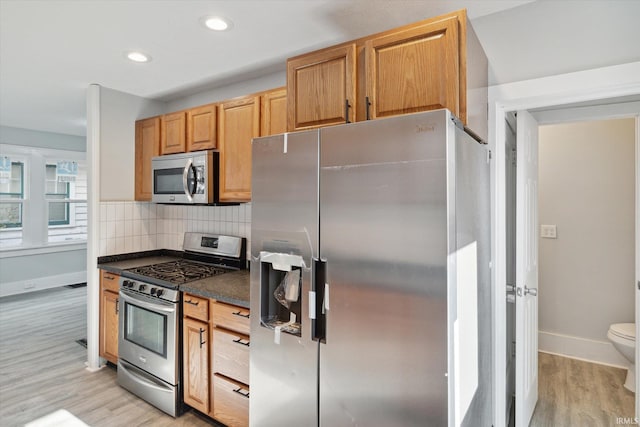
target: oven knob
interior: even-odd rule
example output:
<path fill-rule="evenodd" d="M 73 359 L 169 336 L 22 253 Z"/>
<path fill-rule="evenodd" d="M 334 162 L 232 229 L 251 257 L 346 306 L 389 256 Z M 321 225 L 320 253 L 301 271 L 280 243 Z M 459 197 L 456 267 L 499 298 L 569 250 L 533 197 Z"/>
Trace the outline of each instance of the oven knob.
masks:
<path fill-rule="evenodd" d="M 160 297 L 163 293 L 164 295 L 164 291 L 161 289 L 157 289 L 156 294 L 156 296 Z"/>
<path fill-rule="evenodd" d="M 155 288 L 151 288 L 150 290 L 150 294 L 153 295 L 157 294 L 156 293 L 156 290 L 158 289 Z"/>
<path fill-rule="evenodd" d="M 130 280 L 124 280 L 123 282 L 123 286 L 126 287 L 132 287 L 133 284 L 132 283 Z"/>
<path fill-rule="evenodd" d="M 146 287 L 146 286 L 147 285 L 141 284 L 140 283 L 139 288 L 138 290 L 142 292 L 145 291 Z"/>

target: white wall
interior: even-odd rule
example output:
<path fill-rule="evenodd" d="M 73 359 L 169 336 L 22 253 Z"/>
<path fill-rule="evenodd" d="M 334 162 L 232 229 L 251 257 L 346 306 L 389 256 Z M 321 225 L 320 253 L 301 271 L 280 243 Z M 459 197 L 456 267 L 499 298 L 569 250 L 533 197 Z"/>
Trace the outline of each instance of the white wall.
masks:
<path fill-rule="evenodd" d="M 560 1 L 537 1 L 504 11 L 474 19 L 472 23 L 489 61 L 489 85 L 496 85 L 632 62 L 640 60 L 640 49 L 635 48 L 634 41 L 640 39 L 640 27 L 637 23 L 637 18 L 640 14 L 640 1 L 630 0 L 564 0 Z"/>
<path fill-rule="evenodd" d="M 0 296 L 10 295 L 78 283 L 86 281 L 86 244 L 82 242 L 64 246 L 23 249 L 13 249 L 0 251 Z M 33 147 L 45 150 L 55 149 L 82 152 L 86 151 L 86 138 L 77 136 L 30 130 L 12 127 L 0 126 L 0 144 L 7 144 L 15 146 Z"/>
<path fill-rule="evenodd" d="M 610 323 L 634 322 L 635 202 L 635 119 L 630 118 L 613 120 L 550 125 L 540 127 L 539 188 L 539 223 L 557 225 L 557 239 L 539 239 L 539 328 L 541 332 L 540 349 L 544 351 L 558 344 L 559 336 L 544 336 L 550 334 L 560 335 L 569 355 L 577 356 L 570 347 L 591 342 L 609 344 L 606 335 Z M 596 358 L 585 354 L 583 358 Z"/>
<path fill-rule="evenodd" d="M 221 101 L 262 91 L 281 87 L 286 85 L 286 71 L 280 71 L 240 82 L 202 91 L 192 95 L 173 99 L 167 102 L 167 112 L 175 111 L 205 104 Z"/>
<path fill-rule="evenodd" d="M 158 115 L 165 112 L 165 102 L 155 101 L 113 90 L 108 88 L 100 87 L 100 200 L 106 201 L 117 200 L 134 200 L 135 136 L 135 120 Z"/>
<path fill-rule="evenodd" d="M 86 151 L 86 138 L 78 136 L 47 132 L 38 131 L 12 127 L 4 126 L 0 126 L 0 143 L 7 144 L 33 147 L 64 150 L 75 151 Z"/>

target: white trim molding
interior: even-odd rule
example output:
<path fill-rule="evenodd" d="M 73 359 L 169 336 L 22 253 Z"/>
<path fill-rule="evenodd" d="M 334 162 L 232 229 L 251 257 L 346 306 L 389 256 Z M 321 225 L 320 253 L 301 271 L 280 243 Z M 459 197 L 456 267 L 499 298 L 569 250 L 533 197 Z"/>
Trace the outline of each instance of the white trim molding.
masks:
<path fill-rule="evenodd" d="M 0 297 L 2 297 L 58 287 L 82 283 L 86 282 L 87 276 L 87 271 L 78 271 L 76 272 L 67 273 L 56 275 L 36 278 L 10 282 L 0 284 Z"/>
<path fill-rule="evenodd" d="M 544 331 L 538 331 L 538 339 L 539 351 L 594 363 L 626 369 L 629 367 L 629 363 L 615 348 L 611 342 L 598 341 L 579 337 L 571 336 Z"/>
<path fill-rule="evenodd" d="M 557 108 L 564 105 L 584 102 L 609 100 L 629 96 L 640 95 L 640 61 L 625 64 L 553 76 L 489 87 L 489 146 L 496 159 L 491 163 L 492 247 L 493 324 L 494 384 L 494 427 L 502 427 L 506 426 L 508 405 L 505 398 L 507 376 L 506 341 L 506 231 L 505 210 L 506 206 L 505 187 L 505 127 L 506 113 L 511 111 L 553 107 Z M 636 393 L 636 417 L 640 412 L 640 393 Z M 640 281 L 640 266 L 637 266 Z M 640 294 L 636 298 L 640 302 Z"/>

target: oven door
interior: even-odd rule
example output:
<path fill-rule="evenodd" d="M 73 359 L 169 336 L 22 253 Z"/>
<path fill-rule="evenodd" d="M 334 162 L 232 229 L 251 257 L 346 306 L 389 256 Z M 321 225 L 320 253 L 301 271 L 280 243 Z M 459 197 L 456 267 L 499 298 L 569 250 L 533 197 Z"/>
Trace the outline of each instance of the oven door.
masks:
<path fill-rule="evenodd" d="M 177 385 L 179 376 L 177 359 L 179 331 L 178 304 L 164 301 L 120 289 L 119 343 L 118 352 L 120 358 L 157 377 L 172 385 Z"/>

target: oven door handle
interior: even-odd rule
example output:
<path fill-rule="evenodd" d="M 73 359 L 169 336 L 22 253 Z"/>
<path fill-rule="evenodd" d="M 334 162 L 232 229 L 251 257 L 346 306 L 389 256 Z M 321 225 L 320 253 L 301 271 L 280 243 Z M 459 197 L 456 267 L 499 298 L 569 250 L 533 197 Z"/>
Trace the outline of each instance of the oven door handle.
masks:
<path fill-rule="evenodd" d="M 130 295 L 121 290 L 120 293 L 121 296 L 124 301 L 153 311 L 157 311 L 167 313 L 172 313 L 176 312 L 176 308 L 173 304 L 165 306 L 161 305 L 157 303 L 151 303 L 136 297 Z"/>

